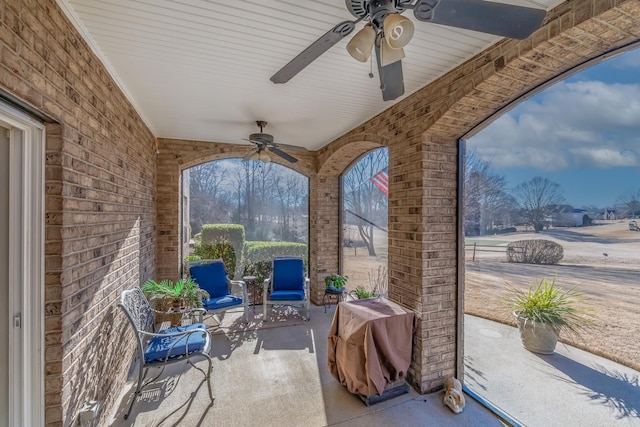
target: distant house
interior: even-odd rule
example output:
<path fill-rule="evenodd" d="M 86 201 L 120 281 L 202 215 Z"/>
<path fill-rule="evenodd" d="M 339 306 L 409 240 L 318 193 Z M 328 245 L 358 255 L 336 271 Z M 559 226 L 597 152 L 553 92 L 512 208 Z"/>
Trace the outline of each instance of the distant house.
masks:
<path fill-rule="evenodd" d="M 584 222 L 584 216 L 589 214 L 586 210 L 572 207 L 567 205 L 563 207 L 559 214 L 554 215 L 552 224 L 556 227 L 577 227 L 585 225 Z"/>
<path fill-rule="evenodd" d="M 603 218 L 601 219 L 608 220 L 616 220 L 617 218 L 615 211 L 611 210 L 605 210 L 603 214 Z"/>

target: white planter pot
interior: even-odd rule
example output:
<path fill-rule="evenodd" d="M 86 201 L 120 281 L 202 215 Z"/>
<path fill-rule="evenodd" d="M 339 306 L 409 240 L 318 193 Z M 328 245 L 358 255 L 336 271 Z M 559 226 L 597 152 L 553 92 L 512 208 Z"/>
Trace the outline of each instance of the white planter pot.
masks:
<path fill-rule="evenodd" d="M 535 353 L 548 355 L 553 354 L 558 340 L 558 335 L 555 330 L 548 325 L 543 323 L 535 322 L 519 316 L 516 312 L 515 314 L 517 318 L 517 323 L 523 346 L 528 350 Z"/>

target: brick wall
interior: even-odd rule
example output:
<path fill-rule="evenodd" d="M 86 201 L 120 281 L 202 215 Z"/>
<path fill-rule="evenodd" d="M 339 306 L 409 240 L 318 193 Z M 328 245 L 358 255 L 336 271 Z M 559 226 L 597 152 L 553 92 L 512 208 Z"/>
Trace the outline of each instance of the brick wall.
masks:
<path fill-rule="evenodd" d="M 48 426 L 74 425 L 78 408 L 89 398 L 101 401 L 103 419 L 118 397 L 124 383 L 132 353 L 131 336 L 123 336 L 125 318 L 115 307 L 121 290 L 135 286 L 155 274 L 155 139 L 116 85 L 53 0 L 6 0 L 0 3 L 0 87 L 52 118 L 58 124 L 49 124 L 46 129 L 45 262 L 45 418 Z"/>
<path fill-rule="evenodd" d="M 120 292 L 151 277 L 176 278 L 179 270 L 180 224 L 180 171 L 201 162 L 244 155 L 248 147 L 172 140 L 159 140 L 160 154 L 156 160 L 154 138 L 103 67 L 52 0 L 6 0 L 0 3 L 0 87 L 57 121 L 47 126 L 46 195 L 45 326 L 46 421 L 49 426 L 73 424 L 77 410 L 88 397 L 103 401 L 103 416 L 111 409 L 125 379 L 132 348 L 122 344 L 123 318 L 114 308 Z M 349 164 L 370 149 L 386 144 L 390 151 L 390 191 L 389 290 L 391 298 L 414 310 L 420 321 L 415 338 L 410 382 L 423 393 L 441 387 L 443 377 L 453 373 L 460 349 L 456 349 L 457 273 L 456 245 L 457 139 L 514 99 L 562 72 L 611 50 L 640 39 L 640 0 L 573 0 L 553 10 L 545 26 L 526 41 L 504 40 L 318 151 L 304 155 L 293 167 L 310 178 L 311 228 L 311 276 L 316 285 L 325 274 L 339 268 L 339 175 Z"/>

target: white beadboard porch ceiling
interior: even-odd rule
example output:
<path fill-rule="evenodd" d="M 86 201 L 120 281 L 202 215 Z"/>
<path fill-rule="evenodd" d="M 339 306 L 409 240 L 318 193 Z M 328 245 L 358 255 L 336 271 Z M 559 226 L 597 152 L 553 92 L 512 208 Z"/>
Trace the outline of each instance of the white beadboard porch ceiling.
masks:
<path fill-rule="evenodd" d="M 410 10 L 403 14 L 415 23 L 415 35 L 405 49 L 406 57 L 402 62 L 406 95 L 394 101 L 382 101 L 375 61 L 373 67 L 374 78 L 369 78 L 370 63 L 361 63 L 350 57 L 345 48 L 347 42 L 364 24 L 358 24 L 355 30 L 287 83 L 276 85 L 269 80 L 272 75 L 308 46 L 339 22 L 354 19 L 347 10 L 344 0 L 58 0 L 59 4 L 104 63 L 156 137 L 231 143 L 243 143 L 250 133 L 257 132 L 255 120 L 265 120 L 269 123 L 265 131 L 273 135 L 276 143 L 297 145 L 316 150 L 374 116 L 500 40 L 497 36 L 417 21 Z M 550 10 L 564 0 L 500 0 L 500 2 Z"/>

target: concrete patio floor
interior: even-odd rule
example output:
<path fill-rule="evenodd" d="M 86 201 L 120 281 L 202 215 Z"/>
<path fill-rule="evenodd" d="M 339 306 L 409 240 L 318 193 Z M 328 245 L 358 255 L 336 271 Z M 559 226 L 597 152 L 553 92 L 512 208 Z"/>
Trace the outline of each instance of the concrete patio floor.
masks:
<path fill-rule="evenodd" d="M 468 399 L 464 413 L 455 414 L 442 404 L 443 392 L 421 395 L 412 390 L 408 393 L 368 407 L 331 376 L 327 367 L 327 337 L 335 309 L 333 304 L 325 314 L 323 306 L 312 306 L 310 322 L 305 322 L 294 309 L 277 309 L 272 321 L 262 324 L 262 306 L 256 307 L 255 316 L 250 308 L 251 320 L 246 326 L 240 322 L 236 313 L 226 313 L 221 325 L 210 328 L 213 334 L 213 388 L 216 399 L 211 407 L 202 373 L 181 363 L 170 366 L 158 381 L 148 387 L 126 422 L 123 417 L 131 398 L 131 390 L 126 390 L 112 422 L 113 426 L 286 426 L 452 426 L 504 426 L 497 417 L 472 399 Z M 205 367 L 207 362 L 199 362 L 196 366 Z M 206 324 L 216 324 L 210 318 Z"/>
<path fill-rule="evenodd" d="M 211 406 L 202 373 L 182 363 L 170 366 L 157 382 L 148 387 L 127 421 L 122 419 L 131 398 L 131 384 L 124 392 L 117 413 L 112 416 L 112 426 L 391 426 L 502 426 L 506 424 L 537 426 L 640 426 L 640 388 L 638 372 L 582 351 L 559 344 L 555 355 L 539 356 L 522 349 L 517 329 L 471 316 L 465 316 L 465 385 L 504 412 L 507 423 L 467 395 L 465 411 L 456 415 L 442 404 L 443 391 L 421 396 L 414 391 L 368 407 L 333 378 L 327 369 L 327 337 L 335 309 L 333 304 L 325 314 L 323 306 L 312 306 L 311 320 L 306 323 L 294 309 L 276 308 L 270 322 L 262 323 L 262 306 L 250 311 L 250 323 L 241 323 L 239 313 L 227 313 L 219 326 L 212 318 L 207 321 L 213 336 L 213 385 L 215 401 Z M 199 362 L 198 367 L 205 367 L 207 362 Z"/>

